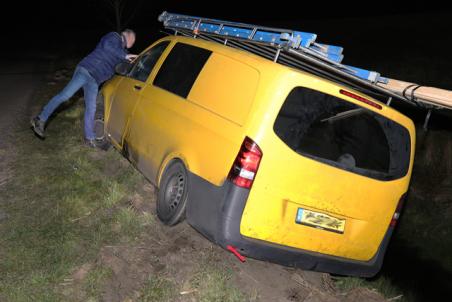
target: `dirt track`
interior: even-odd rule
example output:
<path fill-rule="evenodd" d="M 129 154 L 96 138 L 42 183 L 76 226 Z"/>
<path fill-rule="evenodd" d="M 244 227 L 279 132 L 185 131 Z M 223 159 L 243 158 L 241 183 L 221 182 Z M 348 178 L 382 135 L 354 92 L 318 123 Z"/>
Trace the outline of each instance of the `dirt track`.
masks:
<path fill-rule="evenodd" d="M 8 143 L 17 131 L 26 131 L 23 128 L 25 124 L 24 120 L 28 120 L 29 106 L 32 102 L 33 94 L 40 85 L 47 74 L 51 69 L 53 56 L 41 56 L 34 54 L 31 58 L 24 55 L 13 57 L 4 57 L 0 59 L 0 185 L 5 182 L 8 177 L 7 160 L 12 153 L 12 147 Z"/>
<path fill-rule="evenodd" d="M 11 132 L 20 119 L 22 119 L 32 98 L 34 92 L 41 82 L 45 73 L 44 69 L 49 65 L 47 60 L 43 60 L 39 61 L 35 58 L 7 59 L 0 59 L 0 131 L 1 135 L 0 142 L 0 146 L 6 142 L 6 138 Z"/>

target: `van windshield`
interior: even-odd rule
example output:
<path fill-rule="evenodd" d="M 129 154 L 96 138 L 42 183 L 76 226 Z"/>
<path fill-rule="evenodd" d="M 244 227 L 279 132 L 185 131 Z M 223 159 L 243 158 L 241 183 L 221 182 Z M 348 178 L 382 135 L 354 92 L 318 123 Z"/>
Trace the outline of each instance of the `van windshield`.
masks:
<path fill-rule="evenodd" d="M 392 180 L 405 176 L 409 167 L 411 142 L 408 130 L 394 121 L 345 100 L 314 90 L 302 87 L 297 87 L 290 92 L 277 117 L 274 126 L 274 130 L 278 137 L 283 141 L 293 150 L 301 155 L 329 165 L 365 176 L 381 180 Z"/>

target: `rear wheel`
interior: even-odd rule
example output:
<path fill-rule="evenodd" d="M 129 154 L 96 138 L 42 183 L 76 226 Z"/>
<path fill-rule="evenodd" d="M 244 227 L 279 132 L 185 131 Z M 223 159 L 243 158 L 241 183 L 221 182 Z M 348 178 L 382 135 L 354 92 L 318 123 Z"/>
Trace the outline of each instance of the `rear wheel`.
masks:
<path fill-rule="evenodd" d="M 162 177 L 157 198 L 157 215 L 162 222 L 167 225 L 174 225 L 184 219 L 188 193 L 188 173 L 183 163 L 179 160 L 175 160 L 168 165 Z"/>

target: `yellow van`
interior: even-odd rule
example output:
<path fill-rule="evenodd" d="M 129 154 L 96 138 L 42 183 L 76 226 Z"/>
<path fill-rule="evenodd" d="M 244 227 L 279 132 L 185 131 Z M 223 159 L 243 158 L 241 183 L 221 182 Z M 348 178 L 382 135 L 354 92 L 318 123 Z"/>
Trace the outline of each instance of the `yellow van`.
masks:
<path fill-rule="evenodd" d="M 348 275 L 371 276 L 378 272 L 409 185 L 414 157 L 415 129 L 410 119 L 383 103 L 347 86 L 272 61 L 245 51 L 213 42 L 179 36 L 168 36 L 156 42 L 144 51 L 130 68 L 118 68 L 119 73 L 102 88 L 100 99 L 104 105 L 105 134 L 111 144 L 120 151 L 158 188 L 157 215 L 164 224 L 173 225 L 186 218 L 189 224 L 209 239 L 225 248 L 230 246 L 240 253 L 255 258 L 307 269 Z"/>

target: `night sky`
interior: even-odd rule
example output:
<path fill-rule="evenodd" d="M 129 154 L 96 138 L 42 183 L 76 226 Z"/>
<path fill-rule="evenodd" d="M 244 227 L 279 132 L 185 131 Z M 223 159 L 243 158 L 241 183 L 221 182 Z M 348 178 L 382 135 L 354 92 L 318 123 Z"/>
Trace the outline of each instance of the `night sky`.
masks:
<path fill-rule="evenodd" d="M 374 1 L 308 1 L 304 0 L 296 1 L 275 1 L 274 3 L 261 1 L 173 1 L 137 0 L 124 0 L 129 11 L 136 10 L 133 17 L 126 26 L 137 28 L 145 28 L 156 22 L 157 15 L 164 10 L 173 12 L 248 22 L 268 22 L 280 20 L 301 20 L 335 18 L 377 16 L 395 14 L 407 14 L 451 11 L 447 4 L 430 1 L 413 0 L 409 1 L 390 1 L 386 0 Z M 48 32 L 56 28 L 61 29 L 87 28 L 108 29 L 110 25 L 107 20 L 111 13 L 108 8 L 107 1 L 101 0 L 81 1 L 16 1 L 8 4 L 2 3 L 2 22 L 14 31 L 33 30 L 43 29 Z"/>
<path fill-rule="evenodd" d="M 123 27 L 132 28 L 137 32 L 137 42 L 131 52 L 138 53 L 158 38 L 163 28 L 157 20 L 158 15 L 163 11 L 292 29 L 317 33 L 319 42 L 345 47 L 345 63 L 379 71 L 388 76 L 397 76 L 404 72 L 403 79 L 421 82 L 445 88 L 452 89 L 452 83 L 441 76 L 450 68 L 444 61 L 452 61 L 452 9 L 443 2 L 413 0 L 407 1 L 328 1 L 310 0 L 265 2 L 261 1 L 177 1 L 125 0 L 126 6 Z M 0 49 L 0 54 L 15 57 L 25 53 L 59 52 L 77 56 L 86 55 L 95 45 L 102 35 L 115 29 L 113 13 L 105 0 L 77 1 L 39 1 L 27 2 L 15 1 L 7 3 L 3 2 L 0 13 L 3 31 L 3 45 Z M 404 67 L 412 63 L 419 64 L 420 59 L 428 71 L 423 74 L 415 74 Z M 399 69 L 386 66 L 396 67 L 392 62 L 405 64 Z M 430 58 L 440 58 L 435 62 L 424 62 Z"/>

